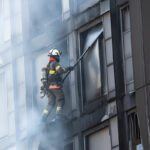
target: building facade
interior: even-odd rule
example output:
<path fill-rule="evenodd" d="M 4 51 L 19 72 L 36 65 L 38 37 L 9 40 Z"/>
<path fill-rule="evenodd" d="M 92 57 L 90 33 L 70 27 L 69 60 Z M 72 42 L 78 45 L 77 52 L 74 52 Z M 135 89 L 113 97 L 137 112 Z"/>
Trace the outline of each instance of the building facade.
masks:
<path fill-rule="evenodd" d="M 47 65 L 48 59 L 48 53 L 49 49 L 56 47 L 62 51 L 61 62 L 62 66 L 67 66 L 74 65 L 81 54 L 88 49 L 88 52 L 71 73 L 65 81 L 64 86 L 65 99 L 64 114 L 70 119 L 68 130 L 64 137 L 65 150 L 96 150 L 100 149 L 107 150 L 139 150 L 141 149 L 148 150 L 150 146 L 149 137 L 149 78 L 149 53 L 148 49 L 150 45 L 148 41 L 150 35 L 148 28 L 150 23 L 148 18 L 149 8 L 149 2 L 145 0 L 63 0 L 43 0 L 25 0 L 0 0 L 0 57 L 3 62 L 0 66 L 0 124 L 0 150 L 42 150 L 41 143 L 38 137 L 39 132 L 34 130 L 39 119 L 43 109 L 47 102 L 47 97 L 41 100 L 40 95 L 40 88 L 41 68 Z"/>

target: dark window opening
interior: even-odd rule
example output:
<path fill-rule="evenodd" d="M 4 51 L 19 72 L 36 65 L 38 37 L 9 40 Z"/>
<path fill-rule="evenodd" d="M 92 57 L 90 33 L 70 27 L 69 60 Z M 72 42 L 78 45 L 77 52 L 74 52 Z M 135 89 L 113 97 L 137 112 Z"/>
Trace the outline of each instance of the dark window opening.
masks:
<path fill-rule="evenodd" d="M 140 127 L 139 129 L 138 118 L 136 112 L 134 112 L 128 115 L 128 124 L 129 138 L 129 146 L 130 150 L 136 150 L 137 145 L 141 144 Z"/>
<path fill-rule="evenodd" d="M 103 42 L 102 29 L 101 25 L 97 25 L 97 26 L 91 28 L 81 33 L 80 40 L 81 38 L 81 49 L 80 53 L 82 54 L 83 52 L 89 48 L 88 52 L 86 54 L 82 60 L 81 63 L 81 71 L 82 93 L 84 101 L 84 104 L 88 103 L 94 100 L 98 100 L 101 96 L 103 92 L 103 85 L 104 80 L 101 79 L 104 77 L 104 67 L 101 66 L 105 63 L 103 63 Z"/>

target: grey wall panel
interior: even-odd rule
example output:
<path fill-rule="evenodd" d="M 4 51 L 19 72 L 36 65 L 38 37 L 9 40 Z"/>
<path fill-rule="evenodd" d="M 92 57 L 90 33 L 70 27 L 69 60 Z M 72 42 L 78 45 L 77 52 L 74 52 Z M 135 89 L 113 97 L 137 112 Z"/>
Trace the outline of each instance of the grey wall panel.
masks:
<path fill-rule="evenodd" d="M 147 92 L 147 106 L 148 106 L 148 108 L 150 108 L 150 85 L 149 86 L 147 86 L 147 91 L 146 92 Z M 150 118 L 150 109 L 148 109 L 148 114 L 147 115 L 148 115 L 148 118 Z M 149 122 L 149 128 L 150 128 L 150 122 Z M 149 134 L 150 134 L 150 133 Z"/>
<path fill-rule="evenodd" d="M 149 18 L 150 11 L 149 6 L 150 8 L 150 1 L 148 0 L 140 0 L 141 2 L 142 19 L 143 31 L 143 47 L 144 51 L 145 67 L 146 79 L 146 83 L 150 83 L 150 65 L 149 61 L 150 57 L 150 41 L 149 43 L 150 35 L 150 18 L 149 20 L 150 16 Z"/>
<path fill-rule="evenodd" d="M 99 0 L 91 0 L 93 1 L 89 0 L 78 0 L 78 11 L 81 12 L 85 11 L 85 10 L 99 2 Z"/>
<path fill-rule="evenodd" d="M 75 20 L 74 25 L 75 23 L 75 29 L 77 29 L 84 25 L 84 24 L 88 23 L 92 20 L 93 20 L 98 17 L 99 17 L 100 11 L 100 7 L 98 4 L 88 9 L 88 11 L 86 11 L 79 15 L 78 16 Z"/>
<path fill-rule="evenodd" d="M 141 13 L 140 15 L 141 9 L 140 11 L 140 6 L 137 0 L 131 0 L 130 2 L 129 0 L 130 8 L 130 14 L 131 30 L 131 38 L 133 54 L 133 63 L 134 71 L 135 87 L 136 89 L 144 85 L 145 83 L 145 78 L 144 67 L 144 63 L 143 50 L 142 52 L 143 47 L 142 30 L 142 26 L 141 21 L 142 23 L 141 17 Z"/>
<path fill-rule="evenodd" d="M 148 150 L 148 140 L 149 142 L 148 133 L 149 132 L 148 129 L 147 123 L 148 125 L 147 118 L 147 113 L 145 107 L 147 105 L 146 100 L 146 88 L 141 88 L 140 90 L 136 91 L 136 98 L 137 108 L 137 112 L 139 120 L 140 129 L 142 141 L 143 145 L 145 150 Z"/>

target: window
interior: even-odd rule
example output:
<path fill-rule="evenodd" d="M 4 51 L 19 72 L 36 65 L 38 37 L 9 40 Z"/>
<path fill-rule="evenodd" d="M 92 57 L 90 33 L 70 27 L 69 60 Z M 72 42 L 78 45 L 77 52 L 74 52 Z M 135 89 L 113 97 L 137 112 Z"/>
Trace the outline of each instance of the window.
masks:
<path fill-rule="evenodd" d="M 22 19 L 21 4 L 21 0 L 14 0 L 12 7 L 13 7 L 13 12 L 12 10 L 13 14 L 14 24 L 13 23 L 14 35 L 14 40 L 17 42 L 21 42 L 22 38 Z"/>
<path fill-rule="evenodd" d="M 130 19 L 129 6 L 124 6 L 126 7 L 121 8 L 121 19 L 122 23 L 121 21 L 122 28 L 121 26 L 122 36 L 122 47 L 123 51 L 124 65 L 125 79 L 126 87 L 126 91 L 131 92 L 135 91 L 134 90 L 134 85 L 133 70 L 132 53 L 131 38 L 130 23 Z"/>
<path fill-rule="evenodd" d="M 87 103 L 91 101 L 96 100 L 99 98 L 100 98 L 102 92 L 102 88 L 103 66 L 102 68 L 103 62 L 103 48 L 102 42 L 103 38 L 102 37 L 102 33 L 103 31 L 101 26 L 99 25 L 89 29 L 86 31 L 82 32 L 80 37 L 81 39 L 81 54 L 88 49 L 89 49 L 88 51 L 83 58 L 81 62 L 81 69 L 82 91 L 84 102 L 85 103 Z"/>
<path fill-rule="evenodd" d="M 0 112 L 1 110 L 0 115 L 0 125 L 1 123 L 0 128 L 0 138 L 4 137 L 8 135 L 8 116 L 7 112 L 8 114 L 7 101 L 7 92 L 6 85 L 5 72 L 0 72 Z"/>
<path fill-rule="evenodd" d="M 26 114 L 27 116 L 26 109 L 26 95 L 25 82 L 25 78 L 24 63 L 24 57 L 19 57 L 21 58 L 18 58 L 16 62 L 17 78 L 17 92 L 18 90 L 17 94 L 18 92 L 17 96 L 18 104 L 19 108 L 18 109 L 19 114 L 18 115 L 19 123 L 20 137 L 24 136 L 27 125 L 27 118 Z"/>
<path fill-rule="evenodd" d="M 106 58 L 105 60 L 107 73 L 106 83 L 107 81 L 107 86 L 105 91 L 107 92 L 104 94 L 108 96 L 108 99 L 114 98 L 115 96 L 115 83 L 114 70 L 113 55 L 112 40 L 111 28 L 111 24 L 110 13 L 108 12 L 103 15 L 103 19 L 104 35 L 105 50 L 105 54 Z"/>
<path fill-rule="evenodd" d="M 111 142 L 112 150 L 117 150 L 118 149 L 119 150 L 119 145 L 118 132 L 118 124 L 117 117 L 112 118 L 110 119 L 110 123 L 111 137 Z"/>
<path fill-rule="evenodd" d="M 110 139 L 109 128 L 105 128 L 105 129 L 99 131 L 92 134 L 87 137 L 87 140 L 86 147 L 87 145 L 86 149 L 89 150 L 102 150 L 100 149 L 105 150 L 111 150 L 111 143 Z"/>
<path fill-rule="evenodd" d="M 16 131 L 15 128 L 15 111 L 14 96 L 14 89 L 13 82 L 13 78 L 12 73 L 13 75 L 12 70 L 12 65 L 10 64 L 11 65 L 7 65 L 6 69 L 5 67 L 6 74 L 7 92 L 8 108 L 8 122 L 9 132 L 9 136 L 14 136 Z"/>
<path fill-rule="evenodd" d="M 10 5 L 9 0 L 2 0 L 0 1 L 1 5 L 0 20 L 1 23 L 0 28 L 1 32 L 0 30 L 1 37 L 0 35 L 2 42 L 1 44 L 3 44 L 3 42 L 9 41 L 11 37 L 11 31 L 10 16 Z"/>
<path fill-rule="evenodd" d="M 141 141 L 140 130 L 138 122 L 138 118 L 136 112 L 132 112 L 128 114 L 128 126 L 129 140 L 129 149 L 132 150 L 136 150 L 136 148 L 141 146 Z"/>
<path fill-rule="evenodd" d="M 62 9 L 63 19 L 68 19 L 70 16 L 70 5 L 69 0 L 62 0 Z"/>

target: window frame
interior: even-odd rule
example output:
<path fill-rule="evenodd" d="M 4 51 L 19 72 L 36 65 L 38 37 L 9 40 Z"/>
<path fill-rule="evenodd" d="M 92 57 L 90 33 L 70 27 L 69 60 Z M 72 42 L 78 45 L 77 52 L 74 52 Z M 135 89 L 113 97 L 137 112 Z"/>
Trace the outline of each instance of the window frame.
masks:
<path fill-rule="evenodd" d="M 69 4 L 67 5 L 69 5 L 69 9 L 66 11 L 64 11 L 64 7 L 62 6 L 64 6 L 63 1 L 65 0 L 61 0 L 62 10 L 62 19 L 64 20 L 68 20 L 69 19 L 71 14 L 70 11 L 70 5 L 71 7 L 70 2 L 71 4 L 70 0 L 68 0 Z"/>
<path fill-rule="evenodd" d="M 108 83 L 102 83 L 106 81 L 102 79 L 105 77 L 102 75 L 106 73 L 106 71 L 105 64 L 106 66 L 104 59 L 102 64 L 102 62 L 101 58 L 100 61 L 101 73 L 100 71 L 101 77 L 100 76 L 101 80 L 101 94 L 99 98 L 95 100 L 89 101 L 88 103 L 84 103 L 85 101 L 83 94 L 83 88 L 82 77 L 83 79 L 82 70 L 82 65 L 80 61 L 78 69 L 77 77 L 79 81 L 78 80 L 78 85 L 79 99 L 82 100 L 78 103 L 80 103 L 80 110 L 82 114 L 92 112 L 96 108 L 102 106 L 104 102 L 102 101 L 106 101 L 105 99 L 104 90 L 103 92 L 104 85 L 107 86 L 106 84 Z M 87 24 L 79 29 L 78 34 L 78 40 L 79 50 L 77 51 L 77 55 L 78 59 L 79 57 L 82 53 L 81 46 L 81 35 L 82 33 L 87 31 L 88 30 L 93 27 L 96 27 L 97 25 L 101 25 L 103 29 L 102 23 L 102 19 L 101 17 L 92 22 Z M 103 36 L 101 41 L 102 43 L 103 52 L 103 56 L 100 58 L 105 57 L 105 51 L 104 53 L 105 48 L 104 43 L 104 38 Z M 99 39 L 99 38 L 100 37 L 96 38 Z M 93 42 L 92 46 L 94 44 Z M 102 72 L 103 70 L 103 74 Z M 92 108 L 91 106 L 92 104 Z"/>
<path fill-rule="evenodd" d="M 10 42 L 11 40 L 12 33 L 11 28 L 11 8 L 10 10 L 11 5 L 10 1 L 9 0 L 7 1 L 8 3 L 8 8 L 9 10 L 7 10 L 7 13 L 5 9 L 7 9 L 5 4 L 4 0 L 0 0 L 1 6 L 1 10 L 2 8 L 1 12 L 2 12 L 0 16 L 0 19 L 2 23 L 1 24 L 1 32 L 2 30 L 1 34 L 1 38 L 2 42 L 1 41 L 0 46 L 4 46 L 3 45 Z M 7 29 L 3 26 L 7 26 L 8 28 L 8 31 L 5 30 Z M 6 32 L 11 31 L 8 33 Z M 7 21 L 7 25 L 6 24 Z"/>
<path fill-rule="evenodd" d="M 89 150 L 89 136 L 95 133 L 103 130 L 104 129 L 108 128 L 109 129 L 110 137 L 110 144 L 111 142 L 111 134 L 109 126 L 110 126 L 109 123 L 109 121 L 105 121 L 105 122 L 97 126 L 83 132 L 83 138 L 84 144 L 83 142 L 84 146 L 84 150 Z"/>
<path fill-rule="evenodd" d="M 127 81 L 126 76 L 126 71 L 127 73 L 126 68 L 126 63 L 128 59 L 132 59 L 132 70 L 133 68 L 133 63 L 132 48 L 132 42 L 131 45 L 131 56 L 128 56 L 128 58 L 125 58 L 125 51 L 124 36 L 125 34 L 130 33 L 131 35 L 131 25 L 130 23 L 130 28 L 127 29 L 127 31 L 124 31 L 124 27 L 123 23 L 124 23 L 123 13 L 124 9 L 128 8 L 129 10 L 129 14 L 130 12 L 130 8 L 128 3 L 127 3 L 121 7 L 120 8 L 120 17 L 121 33 L 121 46 L 122 50 L 123 62 L 124 78 L 125 88 L 125 92 L 131 94 L 135 93 L 134 86 L 134 71 L 133 74 L 133 80 L 129 81 Z M 128 90 L 128 88 L 129 86 L 133 86 L 133 90 L 131 91 Z"/>
<path fill-rule="evenodd" d="M 0 75 L 3 75 L 4 76 L 5 90 L 6 96 L 7 110 L 6 109 L 7 113 L 6 111 L 7 121 L 7 128 L 6 126 L 7 130 L 6 132 L 8 132 L 3 136 L 0 137 L 0 139 L 4 139 L 8 138 L 9 134 L 9 116 L 8 103 L 7 91 L 7 87 L 6 76 L 6 72 L 4 66 L 2 67 L 0 67 Z"/>

